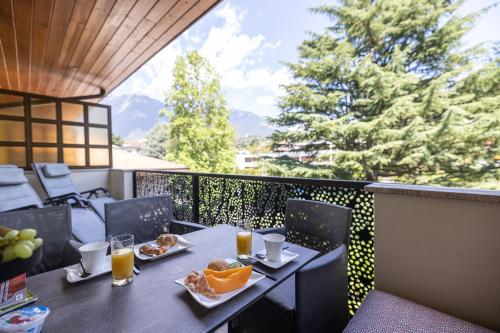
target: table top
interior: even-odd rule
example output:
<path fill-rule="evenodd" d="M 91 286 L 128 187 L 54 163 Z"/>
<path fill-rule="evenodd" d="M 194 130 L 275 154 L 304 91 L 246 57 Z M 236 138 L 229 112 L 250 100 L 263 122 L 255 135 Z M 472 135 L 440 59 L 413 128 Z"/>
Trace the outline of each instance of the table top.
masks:
<path fill-rule="evenodd" d="M 136 261 L 141 270 L 141 275 L 135 275 L 133 283 L 120 287 L 111 287 L 111 273 L 93 279 L 70 285 L 65 279 L 66 273 L 62 268 L 28 278 L 27 286 L 39 299 L 36 304 L 49 306 L 51 312 L 46 321 L 43 329 L 43 333 L 58 332 L 62 329 L 69 332 L 207 332 L 215 330 L 293 274 L 318 255 L 317 251 L 287 243 L 289 250 L 299 254 L 298 258 L 277 270 L 268 269 L 260 264 L 256 264 L 261 270 L 274 274 L 279 280 L 274 281 L 267 277 L 225 303 L 211 309 L 206 309 L 197 303 L 183 287 L 174 283 L 175 280 L 185 276 L 190 271 L 205 268 L 210 260 L 216 258 L 222 259 L 236 257 L 236 228 L 228 225 L 221 225 L 183 235 L 188 240 L 196 244 L 191 249 L 154 261 Z M 253 253 L 265 248 L 261 235 L 253 233 Z"/>

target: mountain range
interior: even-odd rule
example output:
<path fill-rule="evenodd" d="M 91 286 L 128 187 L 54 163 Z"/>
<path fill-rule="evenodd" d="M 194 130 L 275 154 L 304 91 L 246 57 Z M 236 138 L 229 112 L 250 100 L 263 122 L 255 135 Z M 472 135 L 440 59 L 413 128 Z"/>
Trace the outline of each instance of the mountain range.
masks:
<path fill-rule="evenodd" d="M 133 94 L 105 98 L 101 103 L 111 105 L 112 109 L 112 124 L 113 132 L 128 140 L 138 140 L 143 139 L 152 128 L 159 122 L 169 122 L 165 117 L 159 118 L 159 111 L 164 107 L 164 103 L 145 95 Z M 229 122 L 235 127 L 237 138 L 242 138 L 252 136 L 259 136 L 263 137 L 268 136 L 274 131 L 273 127 L 266 123 L 265 118 L 251 112 L 242 110 L 230 109 Z"/>

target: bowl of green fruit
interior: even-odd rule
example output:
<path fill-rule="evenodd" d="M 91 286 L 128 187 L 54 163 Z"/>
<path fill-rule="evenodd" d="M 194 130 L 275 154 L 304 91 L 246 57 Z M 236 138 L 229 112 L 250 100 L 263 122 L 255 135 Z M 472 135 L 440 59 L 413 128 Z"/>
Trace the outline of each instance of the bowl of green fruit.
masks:
<path fill-rule="evenodd" d="M 0 281 L 4 281 L 16 276 L 29 270 L 40 262 L 42 258 L 42 247 L 43 241 L 41 238 L 37 238 L 37 231 L 34 229 L 26 229 L 16 230 L 0 226 Z"/>

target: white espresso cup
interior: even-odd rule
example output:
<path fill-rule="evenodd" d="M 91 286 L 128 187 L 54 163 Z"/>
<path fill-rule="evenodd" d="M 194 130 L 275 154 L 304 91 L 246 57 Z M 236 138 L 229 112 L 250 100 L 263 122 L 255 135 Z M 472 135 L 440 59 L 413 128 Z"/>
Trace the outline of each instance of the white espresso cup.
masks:
<path fill-rule="evenodd" d="M 94 273 L 99 272 L 103 268 L 105 261 L 107 250 L 109 246 L 109 242 L 95 242 L 84 245 L 79 248 L 80 253 L 82 258 L 82 262 L 86 272 L 89 273 Z"/>
<path fill-rule="evenodd" d="M 268 260 L 272 262 L 276 262 L 281 261 L 281 255 L 283 244 L 285 240 L 285 236 L 280 234 L 274 233 L 272 234 L 267 234 L 262 237 L 264 241 L 266 250 L 266 256 Z"/>

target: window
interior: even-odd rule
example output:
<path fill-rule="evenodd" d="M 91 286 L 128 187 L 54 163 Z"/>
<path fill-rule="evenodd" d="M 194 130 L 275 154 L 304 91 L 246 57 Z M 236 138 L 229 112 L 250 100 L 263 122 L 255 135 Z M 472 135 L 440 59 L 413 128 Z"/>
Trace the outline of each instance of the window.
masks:
<path fill-rule="evenodd" d="M 110 107 L 93 103 L 75 101 L 69 102 L 53 97 L 33 95 L 0 89 L 0 164 L 13 164 L 26 168 L 30 168 L 32 162 L 47 162 L 52 163 L 63 162 L 74 168 L 112 167 Z"/>

